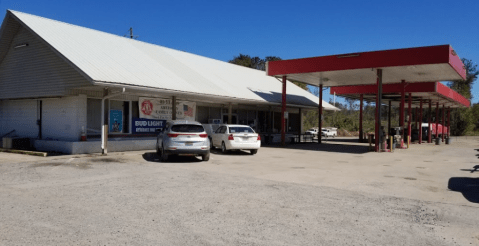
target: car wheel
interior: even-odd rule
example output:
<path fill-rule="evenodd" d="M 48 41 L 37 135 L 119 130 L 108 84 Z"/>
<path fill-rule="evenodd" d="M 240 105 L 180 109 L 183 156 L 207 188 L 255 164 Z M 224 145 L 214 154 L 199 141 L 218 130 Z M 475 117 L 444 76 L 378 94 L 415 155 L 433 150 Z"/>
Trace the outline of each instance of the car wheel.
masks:
<path fill-rule="evenodd" d="M 222 142 L 221 149 L 222 153 L 226 153 L 227 151 L 226 147 L 224 142 Z"/>
<path fill-rule="evenodd" d="M 162 162 L 166 162 L 168 159 L 168 155 L 169 154 L 165 153 L 164 148 L 162 145 L 161 152 L 161 160 Z"/>
<path fill-rule="evenodd" d="M 252 149 L 254 150 L 250 150 L 251 155 L 255 155 L 258 151 L 257 149 Z"/>
<path fill-rule="evenodd" d="M 203 155 L 202 156 L 202 161 L 209 161 L 210 157 L 210 153 L 208 152 L 207 154 Z"/>

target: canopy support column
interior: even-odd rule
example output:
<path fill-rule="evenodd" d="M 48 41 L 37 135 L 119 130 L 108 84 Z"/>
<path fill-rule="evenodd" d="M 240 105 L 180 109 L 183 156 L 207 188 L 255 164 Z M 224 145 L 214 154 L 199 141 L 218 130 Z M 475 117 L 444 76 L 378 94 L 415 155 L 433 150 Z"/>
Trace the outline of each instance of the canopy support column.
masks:
<path fill-rule="evenodd" d="M 363 94 L 361 94 L 360 97 L 360 101 L 359 118 L 359 142 L 363 142 L 364 140 L 363 136 L 364 138 L 362 123 L 363 125 Z"/>
<path fill-rule="evenodd" d="M 376 123 L 375 146 L 376 152 L 380 152 L 380 144 L 382 140 L 382 136 L 380 136 L 381 122 L 381 112 L 382 84 L 382 69 L 377 69 L 377 84 L 378 88 L 377 93 L 377 98 L 376 103 L 377 101 L 376 108 L 377 112 L 376 117 Z"/>
<path fill-rule="evenodd" d="M 431 143 L 432 141 L 432 135 L 431 126 L 432 110 L 432 100 L 429 100 L 429 105 L 428 122 L 428 131 L 427 129 L 428 137 L 428 143 Z"/>
<path fill-rule="evenodd" d="M 422 144 L 422 126 L 423 110 L 423 101 L 421 98 L 420 103 L 420 107 L 419 124 L 419 134 L 418 132 L 419 138 L 419 144 Z"/>
<path fill-rule="evenodd" d="M 439 117 L 439 102 L 437 102 L 436 105 L 436 120 L 435 131 L 436 135 L 435 133 L 436 137 L 435 135 L 436 140 L 438 137 L 438 133 Z"/>
<path fill-rule="evenodd" d="M 282 89 L 282 99 L 281 118 L 281 145 L 284 146 L 286 145 L 285 140 L 285 121 L 286 103 L 286 82 L 287 84 L 286 76 L 283 76 L 282 79 L 283 84 Z"/>
<path fill-rule="evenodd" d="M 408 137 L 407 142 L 408 140 L 408 148 L 411 138 L 411 130 L 412 114 L 412 93 L 409 93 L 408 110 Z"/>
<path fill-rule="evenodd" d="M 405 97 L 405 90 L 406 84 L 405 80 L 402 80 L 401 83 L 401 92 L 400 111 L 399 120 L 400 132 L 402 137 L 401 139 L 403 138 L 405 134 L 404 127 L 404 121 Z M 402 139 L 401 148 L 403 147 L 403 141 Z"/>
<path fill-rule="evenodd" d="M 298 116 L 299 116 L 298 119 L 298 142 L 301 142 L 302 125 L 302 108 L 298 108 L 299 111 Z"/>
<path fill-rule="evenodd" d="M 391 127 L 391 112 L 392 106 L 392 102 L 390 99 L 388 107 L 388 127 L 387 130 L 386 128 L 387 132 L 389 132 L 389 130 Z"/>
<path fill-rule="evenodd" d="M 319 87 L 319 122 L 318 137 L 318 143 L 321 144 L 322 142 L 322 116 L 323 110 L 322 103 L 323 99 L 322 101 L 323 88 L 322 79 L 321 79 Z"/>
<path fill-rule="evenodd" d="M 445 104 L 443 104 L 442 117 L 442 123 L 443 127 L 442 128 L 442 135 L 441 133 L 442 142 L 444 142 L 445 128 L 446 127 L 445 120 Z"/>
<path fill-rule="evenodd" d="M 450 125 L 451 121 L 450 114 L 451 109 L 449 106 L 447 113 L 448 122 L 447 120 L 448 124 L 448 128 L 447 135 L 449 139 L 450 137 Z"/>
<path fill-rule="evenodd" d="M 415 128 L 418 129 L 419 129 L 418 126 L 419 121 L 419 117 L 417 116 L 419 116 L 418 107 L 416 107 L 415 112 L 415 118 L 416 122 L 415 123 Z"/>

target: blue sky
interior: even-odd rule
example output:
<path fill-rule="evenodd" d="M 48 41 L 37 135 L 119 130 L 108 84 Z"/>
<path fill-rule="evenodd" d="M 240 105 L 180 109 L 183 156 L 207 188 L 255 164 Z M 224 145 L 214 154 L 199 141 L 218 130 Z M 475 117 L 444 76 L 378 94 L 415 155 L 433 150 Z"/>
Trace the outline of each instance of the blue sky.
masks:
<path fill-rule="evenodd" d="M 476 16 L 479 12 L 479 0 L 463 1 L 384 1 L 256 1 L 179 1 L 126 1 L 122 0 L 110 1 L 66 1 L 0 0 L 0 11 L 11 9 L 120 35 L 127 34 L 130 27 L 134 28 L 134 34 L 139 36 L 140 40 L 220 60 L 227 61 L 240 53 L 258 57 L 275 56 L 287 59 L 377 50 L 448 44 L 452 45 L 460 57 L 465 57 L 479 64 L 479 20 Z M 474 103 L 479 102 L 479 80 L 473 89 Z M 330 100 L 327 94 L 324 100 Z"/>

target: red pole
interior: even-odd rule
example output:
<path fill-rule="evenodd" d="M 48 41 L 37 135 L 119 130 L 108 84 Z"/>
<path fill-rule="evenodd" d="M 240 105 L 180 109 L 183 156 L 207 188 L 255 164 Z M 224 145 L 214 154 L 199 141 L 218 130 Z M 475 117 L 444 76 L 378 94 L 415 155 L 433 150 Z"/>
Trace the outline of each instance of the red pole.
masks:
<path fill-rule="evenodd" d="M 412 95 L 413 94 L 409 93 L 408 111 L 408 140 L 410 144 L 411 136 L 411 129 L 412 113 Z"/>
<path fill-rule="evenodd" d="M 406 85 L 405 80 L 402 80 L 401 83 L 401 93 L 400 110 L 399 121 L 399 125 L 402 129 L 404 126 L 404 117 L 405 99 L 405 87 Z"/>
<path fill-rule="evenodd" d="M 442 135 L 441 133 L 442 142 L 444 142 L 445 126 L 446 126 L 445 121 L 445 106 L 443 103 L 442 118 Z"/>
<path fill-rule="evenodd" d="M 364 138 L 363 140 L 363 126 L 362 128 L 363 120 L 363 94 L 361 94 L 360 97 L 360 107 L 359 124 L 359 142 L 363 142 Z"/>
<path fill-rule="evenodd" d="M 422 144 L 422 118 L 423 114 L 422 116 L 423 102 L 421 98 L 420 103 L 420 109 L 419 124 L 419 144 Z"/>
<path fill-rule="evenodd" d="M 283 84 L 282 89 L 282 99 L 281 118 L 281 145 L 284 146 L 285 146 L 285 121 L 286 103 L 286 85 L 287 79 L 286 81 L 286 76 L 283 76 L 282 79 Z"/>
<path fill-rule="evenodd" d="M 379 133 L 378 124 L 378 104 L 379 98 L 378 96 L 379 90 L 377 90 L 376 97 L 375 114 L 375 136 L 375 151 L 378 152 L 379 148 L 378 144 L 379 142 L 378 137 Z M 378 87 L 379 82 L 378 78 L 377 81 L 376 86 Z"/>
<path fill-rule="evenodd" d="M 447 114 L 448 120 L 448 138 L 450 138 L 450 122 L 451 124 L 450 120 L 451 122 L 450 117 L 450 112 L 451 108 L 449 106 Z"/>
<path fill-rule="evenodd" d="M 404 118 L 405 100 L 405 90 L 406 84 L 405 80 L 402 80 L 401 83 L 401 95 L 400 108 L 400 112 L 399 125 L 401 128 L 400 132 L 402 137 L 401 140 L 401 148 L 403 148 L 404 141 L 403 139 L 405 134 L 404 127 Z"/>
<path fill-rule="evenodd" d="M 418 128 L 419 117 L 417 116 L 419 116 L 418 111 L 418 107 L 416 107 L 415 112 L 415 117 L 416 121 L 415 124 L 415 128 Z"/>
<path fill-rule="evenodd" d="M 436 124 L 435 128 L 436 136 L 435 136 L 437 140 L 438 136 L 438 132 L 439 118 L 439 102 L 437 102 L 436 105 Z"/>
<path fill-rule="evenodd" d="M 319 121 L 318 138 L 318 143 L 321 144 L 322 142 L 322 109 L 323 111 L 322 102 L 322 96 L 323 86 L 324 85 L 320 84 L 319 91 Z"/>
<path fill-rule="evenodd" d="M 429 100 L 429 106 L 428 123 L 428 143 L 431 143 L 432 141 L 431 124 L 432 108 L 432 100 Z"/>

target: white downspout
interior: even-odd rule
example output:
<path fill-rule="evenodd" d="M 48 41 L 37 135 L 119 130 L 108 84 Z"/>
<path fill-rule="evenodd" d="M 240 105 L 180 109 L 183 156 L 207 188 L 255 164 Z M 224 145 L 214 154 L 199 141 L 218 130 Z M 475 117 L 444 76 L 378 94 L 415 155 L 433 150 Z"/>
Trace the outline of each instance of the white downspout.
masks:
<path fill-rule="evenodd" d="M 102 126 L 101 135 L 101 142 L 102 154 L 106 155 L 107 154 L 107 150 L 106 145 L 107 147 L 107 141 L 105 135 L 107 129 L 107 125 L 105 125 L 105 110 L 104 108 L 105 100 L 125 93 L 125 87 L 124 89 L 123 87 L 122 92 L 114 93 L 103 97 L 101 103 L 101 122 Z"/>

